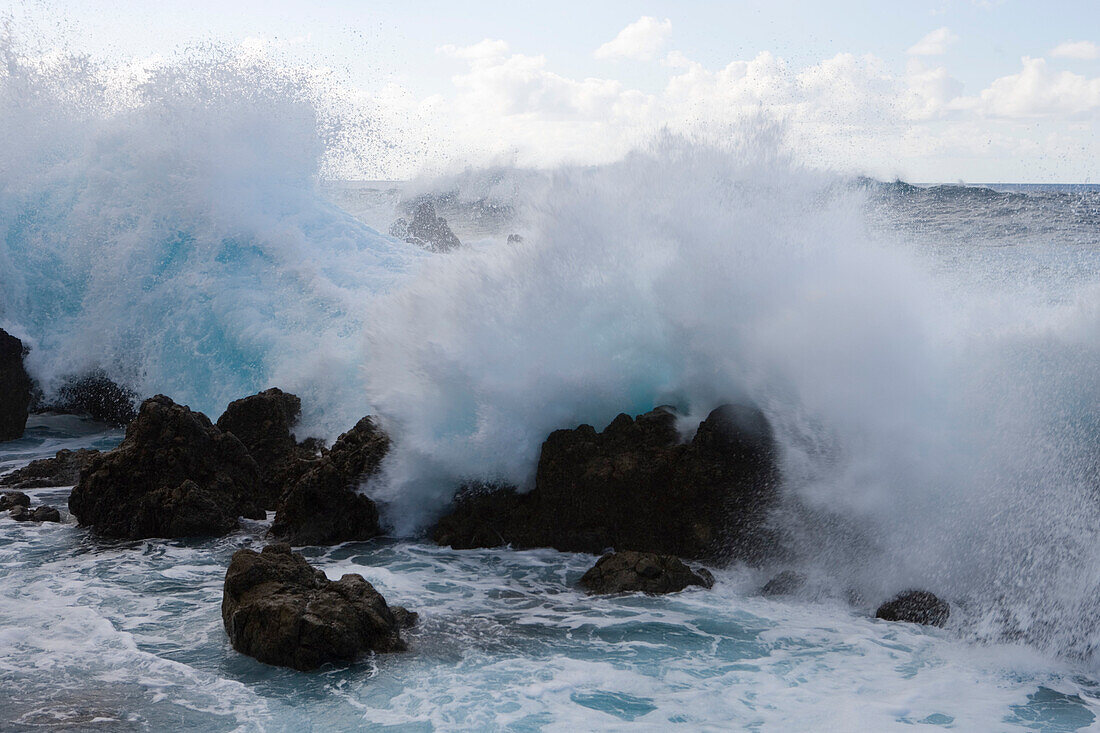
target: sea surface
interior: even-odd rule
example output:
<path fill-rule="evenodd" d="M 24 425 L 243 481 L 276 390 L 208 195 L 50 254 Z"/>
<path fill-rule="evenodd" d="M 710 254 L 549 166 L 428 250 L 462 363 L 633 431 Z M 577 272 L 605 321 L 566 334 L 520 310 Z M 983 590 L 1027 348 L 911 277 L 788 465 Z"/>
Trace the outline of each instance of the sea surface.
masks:
<path fill-rule="evenodd" d="M 173 363 L 175 346 L 150 331 L 133 387 L 173 391 L 215 416 L 226 400 L 272 381 L 304 394 L 309 427 L 328 437 L 372 406 L 415 416 L 394 429 L 417 449 L 395 459 L 384 483 L 363 488 L 379 496 L 396 537 L 301 551 L 330 577 L 361 572 L 387 599 L 421 613 L 406 653 L 365 657 L 356 665 L 304 673 L 267 666 L 233 651 L 221 626 L 220 605 L 224 571 L 234 550 L 265 545 L 269 521 L 244 521 L 241 531 L 213 540 L 116 542 L 98 539 L 65 511 L 69 486 L 31 490 L 33 501 L 61 507 L 64 523 L 39 525 L 0 518 L 0 730 L 405 731 L 462 730 L 1088 730 L 1099 725 L 1100 547 L 1096 517 L 1098 303 L 1100 275 L 1100 186 L 922 186 L 814 180 L 800 196 L 814 203 L 775 207 L 741 178 L 740 232 L 707 223 L 721 197 L 686 213 L 642 186 L 626 194 L 648 205 L 663 199 L 678 227 L 645 220 L 655 239 L 631 238 L 611 259 L 584 260 L 584 250 L 613 248 L 602 225 L 623 202 L 596 173 L 558 173 L 567 183 L 528 173 L 492 171 L 436 184 L 327 182 L 316 200 L 277 191 L 276 216 L 300 228 L 291 236 L 267 226 L 217 245 L 210 259 L 196 256 L 207 226 L 147 272 L 116 238 L 103 245 L 150 291 L 187 309 L 193 296 L 226 317 L 195 343 L 211 364 Z M 575 584 L 596 557 L 545 550 L 452 550 L 428 544 L 418 533 L 476 461 L 523 478 L 546 430 L 647 408 L 683 383 L 707 383 L 729 365 L 691 339 L 731 339 L 770 358 L 736 363 L 735 372 L 806 356 L 769 340 L 813 342 L 815 324 L 843 350 L 869 350 L 854 362 L 822 347 L 774 392 L 756 392 L 785 443 L 791 526 L 804 527 L 799 566 L 811 575 L 810 591 L 790 599 L 764 599 L 757 591 L 780 568 L 715 567 L 716 586 L 667 596 L 586 597 Z M 545 355 L 537 340 L 593 339 L 615 355 L 607 367 L 581 346 L 572 357 L 594 363 L 543 389 L 506 383 L 517 374 L 473 353 L 493 346 L 488 333 Z M 9 299 L 4 316 L 44 353 L 60 360 L 90 348 L 75 330 L 63 342 L 46 331 L 142 306 L 63 281 L 62 294 L 79 291 L 79 306 L 47 323 Z M 22 440 L 0 444 L 0 472 L 71 447 L 111 448 L 123 434 L 77 417 L 35 416 Z M 472 253 L 444 262 L 386 238 L 386 229 L 419 196 L 429 196 Z M 420 368 L 419 378 L 394 389 L 426 389 L 445 417 L 425 416 L 425 402 L 367 387 L 326 419 L 325 384 L 340 395 L 350 362 Z M 873 606 L 910 584 L 929 588 L 952 601 L 952 620 L 944 630 L 875 621 Z M 827 250 L 801 247 L 792 259 L 750 240 L 786 217 L 828 207 L 845 202 L 801 236 Z M 397 363 L 353 355 L 394 341 L 359 333 L 387 313 L 396 327 L 433 342 L 438 365 L 424 364 L 414 343 Z M 328 349 L 323 373 L 287 368 L 303 351 L 283 333 L 235 336 L 231 326 L 250 309 L 263 311 L 263 322 Z M 772 257 L 810 298 L 780 309 L 726 268 L 749 269 L 755 280 L 773 275 Z M 610 319 L 637 338 L 635 318 L 659 320 L 682 336 L 642 339 L 649 352 L 633 353 L 594 325 Z M 529 263 L 535 280 L 596 276 L 592 290 L 558 284 L 561 298 L 603 293 L 583 310 L 557 304 L 518 270 Z M 670 301 L 698 284 L 716 313 L 642 307 L 646 300 Z M 396 311 L 455 307 L 450 338 Z M 962 391 L 905 391 L 923 378 L 904 371 L 967 380 Z M 874 243 L 868 260 L 832 259 L 848 232 Z M 464 300 L 471 283 L 491 291 L 506 284 L 525 291 L 517 301 Z M 723 263 L 717 250 L 667 248 L 679 236 L 722 241 L 737 256 Z M 484 308 L 511 304 L 541 324 L 531 331 L 508 330 L 512 320 Z M 354 318 L 339 304 L 377 290 L 387 305 Z M 265 233 L 294 240 L 292 251 L 247 253 Z M 738 294 L 719 300 L 704 272 L 717 268 Z M 698 371 L 654 350 L 669 343 L 693 355 Z M 690 413 L 716 391 L 698 388 L 678 393 Z M 867 299 L 838 300 L 827 284 L 842 271 L 841 292 L 867 292 Z M 340 326 L 313 341 L 311 320 L 327 315 Z M 616 182 L 650 170 L 644 161 L 608 175 Z M 749 334 L 725 330 L 721 318 L 755 322 Z M 327 281 L 304 296 L 302 267 Z M 217 302 L 217 290 L 249 300 L 244 310 Z M 682 289 L 666 292 L 652 271 L 671 272 Z M 542 259 L 581 258 L 581 266 L 564 272 Z M 854 424 L 862 419 L 884 434 L 886 448 Z M 156 327 L 158 315 L 132 312 L 141 329 Z M 293 314 L 266 298 L 306 300 Z M 581 320 L 582 330 L 555 329 L 556 318 Z M 824 319 L 800 324 L 800 310 L 815 307 Z M 293 282 L 269 269 L 285 262 L 296 269 Z M 19 231 L 9 224 L 8 257 L 19 249 Z M 25 263 L 21 287 L 42 287 Z M 582 251 L 561 246 L 563 235 L 584 240 Z M 624 387 L 612 376 L 647 373 Z M 532 402 L 517 412 L 513 392 Z M 216 282 L 189 291 L 200 275 Z M 492 464 L 488 452 L 515 453 Z M 560 308 L 543 322 L 535 310 Z M 875 385 L 890 368 L 904 373 Z M 527 418 L 532 428 L 506 434 Z"/>

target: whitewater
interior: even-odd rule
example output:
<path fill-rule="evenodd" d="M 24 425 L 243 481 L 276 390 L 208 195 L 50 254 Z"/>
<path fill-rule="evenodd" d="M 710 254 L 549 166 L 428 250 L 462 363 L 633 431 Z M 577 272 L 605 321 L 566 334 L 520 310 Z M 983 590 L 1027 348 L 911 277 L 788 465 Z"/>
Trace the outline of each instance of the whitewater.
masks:
<path fill-rule="evenodd" d="M 305 78 L 259 64 L 199 53 L 114 88 L 86 59 L 24 60 L 6 38 L 0 109 L 0 326 L 29 344 L 28 369 L 47 393 L 71 376 L 98 369 L 144 396 L 162 392 L 215 418 L 231 400 L 276 385 L 301 396 L 304 414 L 296 433 L 329 439 L 373 413 L 394 439 L 394 450 L 363 491 L 380 503 L 391 538 L 303 552 L 331 578 L 358 571 L 391 601 L 422 613 L 407 654 L 370 657 L 351 667 L 304 674 L 262 665 L 231 650 L 219 617 L 222 581 L 232 551 L 268 542 L 264 520 L 218 540 L 104 542 L 75 524 L 28 526 L 0 517 L 0 676 L 7 698 L 1 728 L 269 730 L 393 729 L 894 729 L 919 724 L 951 728 L 1077 730 L 1095 726 L 1100 690 L 1100 197 L 1098 189 L 885 186 L 807 167 L 784 148 L 782 127 L 761 121 L 716 138 L 662 135 L 614 164 L 534 171 L 500 167 L 389 184 L 322 180 L 329 153 L 346 129 Z M 784 497 L 772 520 L 790 536 L 795 556 L 781 567 L 718 567 L 716 588 L 663 597 L 587 597 L 575 585 L 594 557 L 549 551 L 451 551 L 422 538 L 462 480 L 502 480 L 529 488 L 541 443 L 550 431 L 674 404 L 688 429 L 718 403 L 749 399 L 766 412 L 781 446 Z M 0 473 L 68 447 L 113 447 L 122 434 L 74 417 L 38 416 L 22 440 L 0 444 Z M 390 224 L 416 196 L 432 196 L 466 246 L 435 255 L 387 235 Z M 909 587 L 926 588 L 953 602 L 951 621 L 942 631 L 870 619 L 877 603 Z M 759 587 L 786 566 L 806 572 L 810 590 L 794 600 L 762 599 Z M 27 492 L 63 509 L 67 487 Z"/>

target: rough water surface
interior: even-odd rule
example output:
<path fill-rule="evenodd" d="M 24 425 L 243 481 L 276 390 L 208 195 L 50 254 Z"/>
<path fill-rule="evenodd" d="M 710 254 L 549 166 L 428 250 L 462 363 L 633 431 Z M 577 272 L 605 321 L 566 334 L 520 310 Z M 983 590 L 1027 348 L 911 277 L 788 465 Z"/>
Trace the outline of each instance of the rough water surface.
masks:
<path fill-rule="evenodd" d="M 370 729 L 404 731 L 454 730 L 655 729 L 909 729 L 912 724 L 958 729 L 1077 730 L 1091 726 L 1100 707 L 1100 686 L 1087 668 L 1051 660 L 1022 645 L 975 645 L 946 630 L 880 622 L 841 600 L 768 600 L 755 593 L 765 578 L 749 570 L 718 570 L 716 587 L 668 596 L 587 596 L 576 584 L 595 557 L 544 551 L 453 551 L 413 541 L 377 540 L 303 552 L 332 579 L 350 571 L 362 574 L 390 600 L 421 612 L 421 624 L 408 633 L 409 653 L 364 657 L 357 665 L 304 674 L 265 665 L 232 651 L 219 618 L 222 582 L 230 556 L 238 547 L 263 545 L 267 522 L 246 522 L 242 531 L 217 540 L 113 542 L 96 539 L 66 516 L 64 524 L 31 525 L 0 518 L 0 672 L 6 696 L 0 727 L 6 730 L 199 730 L 280 731 Z M 27 439 L 4 445 L 0 461 L 8 469 L 63 447 L 111 445 L 120 435 L 91 433 L 70 418 L 36 418 Z M 31 490 L 32 500 L 64 506 L 68 488 Z"/>

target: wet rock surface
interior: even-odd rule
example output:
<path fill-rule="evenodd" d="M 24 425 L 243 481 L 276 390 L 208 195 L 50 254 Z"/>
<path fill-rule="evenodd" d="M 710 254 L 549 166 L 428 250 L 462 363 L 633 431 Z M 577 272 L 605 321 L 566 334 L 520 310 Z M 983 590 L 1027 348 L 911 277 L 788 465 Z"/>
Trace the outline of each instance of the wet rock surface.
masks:
<path fill-rule="evenodd" d="M 508 487 L 468 486 L 456 496 L 453 510 L 431 530 L 434 541 L 459 549 L 510 544 L 517 547 L 551 547 L 564 551 L 600 553 L 606 548 L 643 551 L 688 558 L 714 558 L 755 562 L 779 551 L 779 537 L 766 523 L 767 511 L 779 497 L 776 449 L 770 425 L 758 408 L 728 404 L 713 411 L 699 426 L 692 441 L 681 443 L 672 409 L 659 408 L 634 419 L 620 414 L 601 434 L 588 425 L 552 433 L 543 444 L 533 491 L 522 494 Z"/>
<path fill-rule="evenodd" d="M 95 371 L 85 375 L 68 377 L 52 398 L 41 400 L 34 408 L 36 412 L 49 412 L 84 415 L 98 421 L 118 426 L 127 426 L 137 415 L 138 395 L 133 391 L 114 382 L 103 371 Z"/>
<path fill-rule="evenodd" d="M 642 592 L 650 594 L 662 594 L 678 592 L 690 586 L 713 587 L 714 577 L 705 569 L 693 570 L 677 557 L 652 553 L 625 551 L 605 554 L 580 578 L 580 585 L 592 594 L 609 594 L 625 592 Z"/>
<path fill-rule="evenodd" d="M 36 460 L 22 468 L 0 477 L 0 486 L 9 486 L 20 489 L 75 485 L 79 480 L 81 470 L 96 456 L 100 454 L 98 450 L 79 449 L 75 451 L 67 450 L 58 451 L 54 458 Z"/>
<path fill-rule="evenodd" d="M 298 443 L 292 429 L 301 414 L 301 402 L 299 397 L 276 388 L 271 388 L 255 395 L 236 400 L 229 405 L 216 424 L 220 430 L 235 435 L 242 443 L 256 462 L 260 470 L 263 484 L 263 499 L 265 508 L 274 509 L 284 491 L 309 470 L 309 461 L 317 456 L 317 451 L 312 442 Z"/>
<path fill-rule="evenodd" d="M 4 511 L 9 510 L 15 507 L 30 507 L 30 499 L 25 493 L 18 491 L 5 491 L 0 494 L 0 511 Z"/>
<path fill-rule="evenodd" d="M 802 573 L 791 570 L 784 570 L 769 580 L 761 589 L 760 594 L 766 597 L 776 597 L 795 595 L 804 588 L 807 582 L 807 577 Z"/>
<path fill-rule="evenodd" d="M 434 204 L 430 201 L 421 201 L 415 205 L 411 222 L 401 217 L 391 226 L 390 235 L 434 252 L 448 252 L 461 246 L 461 242 L 452 232 L 445 219 L 436 215 Z"/>
<path fill-rule="evenodd" d="M 51 506 L 44 505 L 37 507 L 33 510 L 26 506 L 18 505 L 11 509 L 9 513 L 10 517 L 16 521 L 23 522 L 52 522 L 57 523 L 61 522 L 61 516 L 59 510 Z"/>
<path fill-rule="evenodd" d="M 389 436 L 369 417 L 365 417 L 350 430 L 340 436 L 320 458 L 305 463 L 307 470 L 283 493 L 271 530 L 272 535 L 293 545 L 324 545 L 366 540 L 381 534 L 377 508 L 371 499 L 357 491 L 358 483 L 376 471 L 390 447 Z"/>
<path fill-rule="evenodd" d="M 20 340 L 0 329 L 0 442 L 20 439 L 24 432 L 31 402 L 32 382 L 23 365 L 24 346 Z"/>
<path fill-rule="evenodd" d="M 366 652 L 398 652 L 407 648 L 399 632 L 415 622 L 416 614 L 399 607 L 390 607 L 373 586 L 357 574 L 346 574 L 338 581 L 332 581 L 283 543 L 264 547 L 260 553 L 245 548 L 234 554 L 225 577 L 222 607 L 223 625 L 235 650 L 269 664 L 284 666 L 304 671 L 314 669 L 326 663 L 350 663 Z"/>
<path fill-rule="evenodd" d="M 889 601 L 881 605 L 875 613 L 875 617 L 883 620 L 905 622 L 941 627 L 945 625 L 950 615 L 950 608 L 948 603 L 929 592 L 918 590 L 910 590 L 899 594 Z"/>
<path fill-rule="evenodd" d="M 263 519 L 260 471 L 238 438 L 216 428 L 207 417 L 160 395 L 143 401 L 138 417 L 127 427 L 125 440 L 114 450 L 91 457 L 69 499 L 69 507 L 81 525 L 90 526 L 103 536 L 125 538 L 212 536 L 224 534 L 238 527 L 238 516 Z"/>

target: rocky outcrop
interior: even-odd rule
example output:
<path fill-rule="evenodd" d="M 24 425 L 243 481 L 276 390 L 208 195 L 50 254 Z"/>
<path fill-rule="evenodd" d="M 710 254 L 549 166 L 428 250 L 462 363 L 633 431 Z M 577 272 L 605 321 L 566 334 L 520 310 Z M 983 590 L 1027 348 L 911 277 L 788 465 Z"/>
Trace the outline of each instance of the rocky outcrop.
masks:
<path fill-rule="evenodd" d="M 36 412 L 49 412 L 84 415 L 98 421 L 118 426 L 126 426 L 137 416 L 138 395 L 133 391 L 114 382 L 102 371 L 98 370 L 85 375 L 68 377 L 52 398 L 44 399 L 34 407 Z"/>
<path fill-rule="evenodd" d="M 339 437 L 332 447 L 317 460 L 310 462 L 308 470 L 282 496 L 271 530 L 272 535 L 293 545 L 323 545 L 370 539 L 380 534 L 377 509 L 373 501 L 356 490 L 360 481 L 376 471 L 390 446 L 389 437 L 369 417 L 365 417 L 353 428 Z"/>
<path fill-rule="evenodd" d="M 56 453 L 54 458 L 41 459 L 34 461 L 22 468 L 0 477 L 0 486 L 10 486 L 16 489 L 22 489 L 74 485 L 78 482 L 81 470 L 95 457 L 99 455 L 98 450 L 79 449 L 75 451 L 64 449 Z"/>
<path fill-rule="evenodd" d="M 30 499 L 25 493 L 18 491 L 7 491 L 0 494 L 0 511 L 4 511 L 12 509 L 16 507 L 22 507 L 26 508 L 30 506 Z"/>
<path fill-rule="evenodd" d="M 23 365 L 24 347 L 20 340 L 0 329 L 0 442 L 20 439 L 24 432 L 31 402 L 32 382 Z"/>
<path fill-rule="evenodd" d="M 415 207 L 411 222 L 400 217 L 391 227 L 390 235 L 434 252 L 446 252 L 461 247 L 461 243 L 448 226 L 445 219 L 436 215 L 434 204 L 430 201 L 420 201 Z"/>
<path fill-rule="evenodd" d="M 767 512 L 776 500 L 779 479 L 774 438 L 765 416 L 755 407 L 727 405 L 714 410 L 699 426 L 691 442 L 681 442 L 676 426 L 676 416 L 670 408 L 659 408 L 634 419 L 621 414 L 600 434 L 588 425 L 552 433 L 542 445 L 534 489 L 523 495 L 512 489 L 481 486 L 467 487 L 457 495 L 452 513 L 440 520 L 431 533 L 436 542 L 461 549 L 509 544 L 518 547 L 551 547 L 565 551 L 601 553 L 607 548 L 642 551 L 688 558 L 714 558 L 757 562 L 777 552 L 779 539 L 766 523 Z"/>
<path fill-rule="evenodd" d="M 950 615 L 950 608 L 948 603 L 940 599 L 930 592 L 918 590 L 911 590 L 901 593 L 879 607 L 876 612 L 876 618 L 891 621 L 906 622 L 941 627 L 945 625 Z"/>
<path fill-rule="evenodd" d="M 275 509 L 283 492 L 309 470 L 318 453 L 312 441 L 298 444 L 292 430 L 301 413 L 301 402 L 299 397 L 276 388 L 272 388 L 255 395 L 232 402 L 217 422 L 217 427 L 222 431 L 234 434 L 244 445 L 259 467 L 263 485 L 264 508 Z"/>
<path fill-rule="evenodd" d="M 768 581 L 761 589 L 760 594 L 766 597 L 777 597 L 795 595 L 805 587 L 807 580 L 806 576 L 799 572 L 791 570 L 784 570 Z"/>
<path fill-rule="evenodd" d="M 222 432 L 205 416 L 160 395 L 143 401 L 138 417 L 127 427 L 125 440 L 114 450 L 91 457 L 70 497 L 69 506 L 81 525 L 90 526 L 103 536 L 125 538 L 210 536 L 224 534 L 238 527 L 238 516 L 261 519 L 265 516 L 260 500 L 261 484 L 259 469 L 240 441 L 233 435 Z"/>
<path fill-rule="evenodd" d="M 625 551 L 605 554 L 580 578 L 580 585 L 593 594 L 609 594 L 627 592 L 641 592 L 651 594 L 662 594 L 678 592 L 690 586 L 713 587 L 714 577 L 705 568 L 694 571 L 677 557 L 643 552 Z"/>
<path fill-rule="evenodd" d="M 222 607 L 223 624 L 234 649 L 268 664 L 284 666 L 304 671 L 314 669 L 326 663 L 351 663 L 364 652 L 398 652 L 407 648 L 400 634 L 402 628 L 414 624 L 416 615 L 401 608 L 388 606 L 384 598 L 359 574 L 346 574 L 338 581 L 329 581 L 323 572 L 310 566 L 303 557 L 283 543 L 264 547 L 260 553 L 245 548 L 234 554 L 225 577 Z"/>
<path fill-rule="evenodd" d="M 33 510 L 26 506 L 16 506 L 10 510 L 9 514 L 12 519 L 19 522 L 46 522 L 61 523 L 61 517 L 60 512 L 55 508 L 51 506 L 44 505 L 35 508 Z"/>

